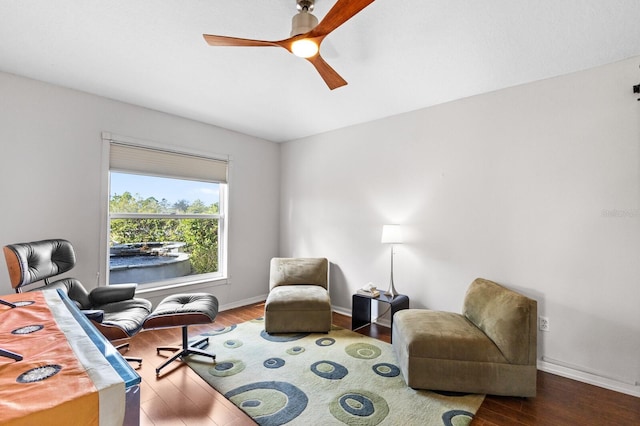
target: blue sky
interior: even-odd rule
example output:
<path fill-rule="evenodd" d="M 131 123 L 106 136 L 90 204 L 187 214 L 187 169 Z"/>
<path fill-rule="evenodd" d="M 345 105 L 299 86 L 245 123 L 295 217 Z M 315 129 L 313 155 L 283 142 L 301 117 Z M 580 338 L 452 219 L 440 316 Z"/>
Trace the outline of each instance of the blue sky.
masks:
<path fill-rule="evenodd" d="M 165 198 L 172 204 L 180 200 L 186 200 L 190 202 L 199 199 L 206 205 L 210 205 L 219 201 L 219 185 L 215 183 L 182 180 L 121 173 L 115 172 L 111 172 L 110 189 L 110 196 L 116 194 L 120 195 L 127 191 L 134 195 L 138 194 L 143 198 L 154 197 L 159 201 Z"/>

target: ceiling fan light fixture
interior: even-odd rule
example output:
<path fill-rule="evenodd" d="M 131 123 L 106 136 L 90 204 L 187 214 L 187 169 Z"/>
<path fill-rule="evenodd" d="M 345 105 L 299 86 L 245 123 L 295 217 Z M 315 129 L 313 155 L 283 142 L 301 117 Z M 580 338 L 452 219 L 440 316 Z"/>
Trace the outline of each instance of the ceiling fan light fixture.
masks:
<path fill-rule="evenodd" d="M 314 8 L 315 0 L 296 0 L 298 14 L 292 18 L 292 29 L 290 38 L 279 40 L 259 40 L 210 34 L 202 34 L 207 44 L 214 46 L 276 47 L 282 48 L 295 55 L 306 59 L 316 70 L 329 88 L 331 90 L 347 85 L 347 81 L 338 74 L 322 57 L 319 51 L 320 46 L 325 37 L 340 27 L 351 18 L 376 0 L 337 0 L 333 6 L 325 15 L 319 24 L 318 19 L 310 13 Z"/>
<path fill-rule="evenodd" d="M 317 17 L 310 13 L 313 9 L 314 5 L 314 0 L 297 0 L 298 13 L 292 18 L 292 29 L 290 35 L 292 37 L 308 33 L 319 24 Z M 293 42 L 291 45 L 291 50 L 294 55 L 304 58 L 310 58 L 318 53 L 319 47 L 317 43 L 310 39 L 303 38 Z"/>
<path fill-rule="evenodd" d="M 313 41 L 309 39 L 301 39 L 292 43 L 291 48 L 292 52 L 297 56 L 303 58 L 309 58 L 317 54 L 319 49 L 318 45 Z"/>

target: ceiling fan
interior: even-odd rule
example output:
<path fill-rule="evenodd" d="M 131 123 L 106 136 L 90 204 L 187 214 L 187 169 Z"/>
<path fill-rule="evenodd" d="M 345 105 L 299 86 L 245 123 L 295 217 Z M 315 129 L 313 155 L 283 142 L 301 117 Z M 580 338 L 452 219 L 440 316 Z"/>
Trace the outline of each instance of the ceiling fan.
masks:
<path fill-rule="evenodd" d="M 296 0 L 298 12 L 293 18 L 291 36 L 285 40 L 273 41 L 256 40 L 206 34 L 202 35 L 210 46 L 248 46 L 253 47 L 270 46 L 281 47 L 298 56 L 306 59 L 313 65 L 331 90 L 348 84 L 335 70 L 324 61 L 319 52 L 320 46 L 325 37 L 375 0 L 338 0 L 319 24 L 316 17 L 311 13 L 314 7 L 315 0 Z"/>

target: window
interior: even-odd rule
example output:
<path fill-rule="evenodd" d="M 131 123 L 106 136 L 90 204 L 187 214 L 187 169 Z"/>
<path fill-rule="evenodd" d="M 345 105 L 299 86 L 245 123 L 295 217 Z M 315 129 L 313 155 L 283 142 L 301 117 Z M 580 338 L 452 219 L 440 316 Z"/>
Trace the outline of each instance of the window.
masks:
<path fill-rule="evenodd" d="M 137 282 L 141 289 L 189 284 L 225 278 L 225 208 L 228 161 L 125 143 L 109 139 L 108 249 L 108 284 L 113 285 L 128 282 Z"/>

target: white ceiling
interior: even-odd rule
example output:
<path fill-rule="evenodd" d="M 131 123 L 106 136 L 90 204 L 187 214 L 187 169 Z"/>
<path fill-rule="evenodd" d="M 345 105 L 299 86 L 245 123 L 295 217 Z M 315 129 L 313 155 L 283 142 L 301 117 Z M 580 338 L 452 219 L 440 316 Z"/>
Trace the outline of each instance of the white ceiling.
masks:
<path fill-rule="evenodd" d="M 289 36 L 291 19 L 296 12 L 296 0 L 0 0 L 0 70 L 205 122 L 272 141 L 286 141 L 490 91 L 572 72 L 640 55 L 640 0 L 377 0 L 326 38 L 321 52 L 326 61 L 350 84 L 330 92 L 311 64 L 276 47 L 210 47 L 203 40 L 202 33 L 278 41 Z M 321 19 L 337 0 L 317 0 L 314 14 Z"/>

